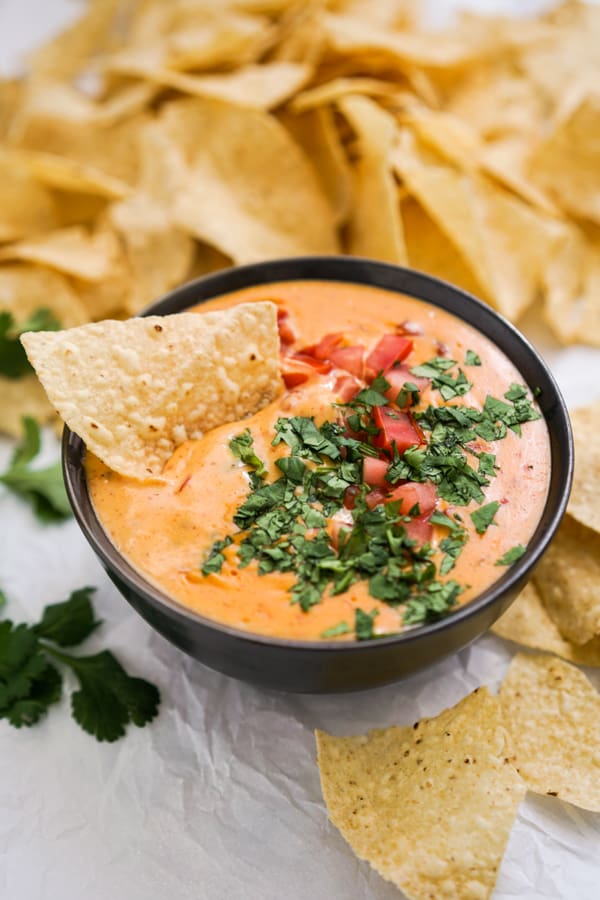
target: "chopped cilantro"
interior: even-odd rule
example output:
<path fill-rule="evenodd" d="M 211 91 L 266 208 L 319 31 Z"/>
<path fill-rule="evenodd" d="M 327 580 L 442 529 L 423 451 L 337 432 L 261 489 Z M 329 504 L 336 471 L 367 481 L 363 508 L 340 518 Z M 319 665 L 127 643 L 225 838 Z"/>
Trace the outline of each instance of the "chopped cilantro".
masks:
<path fill-rule="evenodd" d="M 210 549 L 206 558 L 201 568 L 202 574 L 207 575 L 211 573 L 219 573 L 225 560 L 225 557 L 222 551 L 233 542 L 231 537 L 227 536 L 223 540 L 219 540 L 214 543 Z"/>
<path fill-rule="evenodd" d="M 527 548 L 521 544 L 517 544 L 506 552 L 503 556 L 496 561 L 495 565 L 500 566 L 508 566 L 519 560 L 525 553 Z"/>
<path fill-rule="evenodd" d="M 472 366 L 481 366 L 482 364 L 480 357 L 472 350 L 468 349 L 465 356 L 465 365 Z"/>
<path fill-rule="evenodd" d="M 375 618 L 378 614 L 378 610 L 376 609 L 369 613 L 365 612 L 360 608 L 355 609 L 355 629 L 356 637 L 359 641 L 372 639 L 374 635 L 373 633 L 374 621 Z"/>
<path fill-rule="evenodd" d="M 25 351 L 19 339 L 21 334 L 30 331 L 55 331 L 60 329 L 60 323 L 47 308 L 37 310 L 25 321 L 18 326 L 9 310 L 0 312 L 0 375 L 12 380 L 18 379 L 33 372 Z"/>
<path fill-rule="evenodd" d="M 335 625 L 328 628 L 323 631 L 320 636 L 325 639 L 336 637 L 341 635 L 346 634 L 351 632 L 351 628 L 345 621 L 341 621 Z"/>
<path fill-rule="evenodd" d="M 40 450 L 40 431 L 37 422 L 29 417 L 23 417 L 24 437 L 16 448 L 8 468 L 0 476 L 0 483 L 5 485 L 9 490 L 30 503 L 36 516 L 41 522 L 48 523 L 59 522 L 71 516 L 71 510 L 64 486 L 60 462 L 42 469 L 32 469 L 28 465 Z"/>
<path fill-rule="evenodd" d="M 89 657 L 66 654 L 58 648 L 78 644 L 89 636 L 99 624 L 95 618 L 90 598 L 92 587 L 73 592 L 67 601 L 47 607 L 37 625 L 15 625 L 9 620 L 0 621 L 0 716 L 16 728 L 35 725 L 62 696 L 62 676 L 55 662 L 68 666 L 79 681 L 79 689 L 71 695 L 72 715 L 81 727 L 100 741 L 113 741 L 123 736 L 128 722 L 142 727 L 156 716 L 160 699 L 158 690 L 145 680 L 130 677 L 111 653 L 107 650 Z"/>
<path fill-rule="evenodd" d="M 267 470 L 262 460 L 256 455 L 253 445 L 253 438 L 250 431 L 247 427 L 243 432 L 233 438 L 229 442 L 229 446 L 234 456 L 238 458 L 251 469 L 251 480 L 255 484 L 265 477 Z"/>
<path fill-rule="evenodd" d="M 499 501 L 493 501 L 479 508 L 470 514 L 471 519 L 478 534 L 484 534 L 489 526 L 493 523 L 494 518 L 500 506 Z"/>

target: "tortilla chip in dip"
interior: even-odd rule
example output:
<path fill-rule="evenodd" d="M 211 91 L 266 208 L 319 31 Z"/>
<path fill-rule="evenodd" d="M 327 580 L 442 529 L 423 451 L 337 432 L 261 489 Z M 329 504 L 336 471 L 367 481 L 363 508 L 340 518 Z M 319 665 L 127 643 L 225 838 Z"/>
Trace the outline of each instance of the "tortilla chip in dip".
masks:
<path fill-rule="evenodd" d="M 546 610 L 541 596 L 533 582 L 530 582 L 511 606 L 492 627 L 491 631 L 498 636 L 524 646 L 553 653 L 574 663 L 590 666 L 600 666 L 600 638 L 596 638 L 583 645 L 577 645 L 565 639 Z"/>
<path fill-rule="evenodd" d="M 550 656 L 517 654 L 511 663 L 499 695 L 506 725 L 514 742 L 516 767 L 530 790 L 562 799 L 588 810 L 600 812 L 600 696 L 583 673 L 570 664 Z"/>
<path fill-rule="evenodd" d="M 497 699 L 482 687 L 436 717 L 412 725 L 372 731 L 366 736 L 336 737 L 316 731 L 321 784 L 329 815 L 359 857 L 367 860 L 382 875 L 400 888 L 410 898 L 425 900 L 434 897 L 470 898 L 483 900 L 491 895 L 516 811 L 525 793 L 525 786 L 508 759 L 511 754 Z"/>
<path fill-rule="evenodd" d="M 241 304 L 232 310 L 201 314 L 190 313 L 95 323 L 60 332 L 28 332 L 21 339 L 50 400 L 65 422 L 108 467 L 122 474 L 139 479 L 160 474 L 163 465 L 178 444 L 220 424 L 245 417 L 261 408 L 280 391 L 279 348 L 275 305 L 269 302 Z"/>

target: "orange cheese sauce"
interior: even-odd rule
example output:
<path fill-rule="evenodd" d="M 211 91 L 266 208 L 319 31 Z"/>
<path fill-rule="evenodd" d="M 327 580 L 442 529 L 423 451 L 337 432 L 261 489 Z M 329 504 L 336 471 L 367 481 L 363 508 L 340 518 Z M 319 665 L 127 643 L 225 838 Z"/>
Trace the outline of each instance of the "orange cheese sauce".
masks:
<path fill-rule="evenodd" d="M 89 454 L 86 463 L 89 488 L 98 517 L 116 547 L 140 572 L 181 604 L 205 616 L 237 628 L 265 635 L 307 640 L 318 639 L 323 631 L 345 620 L 353 631 L 355 609 L 379 610 L 375 623 L 376 634 L 402 630 L 402 611 L 369 596 L 366 582 L 359 582 L 339 596 L 326 596 L 308 612 L 291 603 L 289 591 L 296 578 L 291 572 L 258 575 L 256 562 L 239 569 L 234 545 L 227 548 L 221 573 L 204 576 L 200 568 L 213 542 L 238 531 L 231 519 L 250 491 L 246 467 L 232 455 L 228 442 L 246 428 L 251 430 L 257 455 L 267 463 L 270 479 L 280 476 L 273 461 L 288 451 L 286 445 L 271 446 L 276 419 L 283 416 L 314 416 L 317 424 L 332 416 L 329 405 L 334 399 L 335 369 L 330 376 L 317 377 L 284 394 L 251 418 L 214 429 L 199 440 L 181 444 L 168 462 L 160 479 L 138 482 L 113 472 Z M 488 393 L 500 399 L 511 383 L 524 381 L 513 365 L 488 339 L 456 317 L 422 301 L 372 287 L 334 282 L 289 282 L 251 288 L 204 303 L 196 309 L 199 313 L 254 300 L 273 300 L 289 312 L 297 336 L 296 349 L 316 342 L 327 333 L 343 331 L 351 344 L 363 343 L 369 352 L 383 334 L 393 332 L 398 323 L 415 322 L 424 334 L 412 336 L 415 348 L 406 361 L 411 367 L 438 355 L 440 343 L 445 345 L 473 384 L 471 391 L 451 403 L 481 408 Z M 507 571 L 494 563 L 515 544 L 527 544 L 541 515 L 546 498 L 551 454 L 544 419 L 523 424 L 521 438 L 509 430 L 505 438 L 495 442 L 477 441 L 479 450 L 496 454 L 499 471 L 485 490 L 485 502 L 501 501 L 494 522 L 483 536 L 475 533 L 468 513 L 481 504 L 475 502 L 466 507 L 452 507 L 440 499 L 439 510 L 460 513 L 470 537 L 449 576 L 467 587 L 458 601 L 465 604 Z M 422 394 L 421 405 L 443 403 L 438 391 L 430 388 Z M 482 367 L 463 366 L 467 349 L 480 355 Z M 446 529 L 436 529 L 434 543 L 447 535 Z M 433 558 L 439 564 L 441 552 Z"/>

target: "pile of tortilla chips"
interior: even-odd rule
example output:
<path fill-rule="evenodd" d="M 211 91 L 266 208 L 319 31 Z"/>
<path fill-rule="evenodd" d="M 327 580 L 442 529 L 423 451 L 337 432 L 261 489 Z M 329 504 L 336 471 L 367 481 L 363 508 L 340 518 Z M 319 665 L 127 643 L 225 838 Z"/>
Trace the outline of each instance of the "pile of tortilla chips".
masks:
<path fill-rule="evenodd" d="M 453 900 L 484 900 L 491 895 L 517 810 L 527 791 L 559 798 L 588 810 L 600 812 L 600 695 L 580 670 L 552 656 L 518 654 L 513 658 L 497 698 L 482 687 L 434 718 L 408 725 L 373 731 L 364 736 L 336 737 L 317 730 L 317 752 L 323 793 L 330 818 L 360 858 L 366 859 L 382 876 L 400 888 L 410 900 L 449 898 Z"/>
<path fill-rule="evenodd" d="M 428 33 L 420 22 L 417 0 L 116 0 L 94 0 L 78 22 L 29 56 L 23 77 L 0 81 L 0 310 L 10 311 L 18 326 L 34 308 L 50 308 L 64 327 L 109 317 L 126 318 L 177 284 L 220 267 L 277 256 L 343 251 L 411 265 L 467 287 L 514 320 L 537 301 L 560 340 L 600 343 L 600 55 L 600 9 L 570 1 L 535 21 L 463 15 L 450 30 Z M 50 412 L 34 376 L 1 380 L 0 430 L 17 433 L 21 414 Z"/>

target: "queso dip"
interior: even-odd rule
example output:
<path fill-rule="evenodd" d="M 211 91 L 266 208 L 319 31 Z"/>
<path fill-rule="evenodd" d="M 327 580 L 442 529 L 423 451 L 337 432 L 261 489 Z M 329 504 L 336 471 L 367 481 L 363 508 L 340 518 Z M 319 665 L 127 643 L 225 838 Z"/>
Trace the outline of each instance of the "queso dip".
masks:
<path fill-rule="evenodd" d="M 101 523 L 120 552 L 143 574 L 181 604 L 209 618 L 246 631 L 293 639 L 368 639 L 433 620 L 476 597 L 522 555 L 543 511 L 549 479 L 550 452 L 546 426 L 517 369 L 487 338 L 456 317 L 425 302 L 371 287 L 344 283 L 307 281 L 253 287 L 201 304 L 198 313 L 256 300 L 271 300 L 278 305 L 284 390 L 276 400 L 246 420 L 224 425 L 178 447 L 160 477 L 141 482 L 116 474 L 89 453 L 85 466 L 92 499 Z"/>

